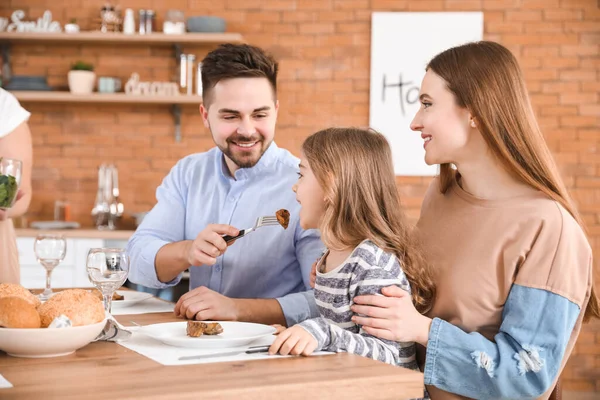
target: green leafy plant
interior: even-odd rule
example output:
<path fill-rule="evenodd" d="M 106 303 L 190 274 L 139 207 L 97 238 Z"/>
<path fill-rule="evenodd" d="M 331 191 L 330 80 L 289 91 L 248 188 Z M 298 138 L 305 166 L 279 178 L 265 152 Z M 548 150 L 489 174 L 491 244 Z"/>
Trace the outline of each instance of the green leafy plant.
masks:
<path fill-rule="evenodd" d="M 11 175 L 0 174 L 0 208 L 6 209 L 11 207 L 17 193 L 18 189 L 18 185 L 15 177 Z M 0 162 L 3 160 L 0 158 Z"/>
<path fill-rule="evenodd" d="M 82 61 L 78 61 L 71 66 L 71 70 L 89 71 L 93 71 L 94 69 L 93 65 Z"/>

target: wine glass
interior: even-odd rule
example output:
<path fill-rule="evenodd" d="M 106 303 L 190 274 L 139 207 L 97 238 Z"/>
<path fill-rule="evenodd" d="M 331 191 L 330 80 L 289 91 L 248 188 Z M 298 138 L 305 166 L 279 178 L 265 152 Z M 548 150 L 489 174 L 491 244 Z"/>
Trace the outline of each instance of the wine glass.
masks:
<path fill-rule="evenodd" d="M 91 283 L 102 293 L 105 311 L 110 313 L 113 293 L 124 284 L 128 276 L 129 268 L 129 258 L 125 250 L 121 248 L 91 248 L 88 253 L 86 267 L 88 277 Z"/>
<path fill-rule="evenodd" d="M 66 254 L 67 246 L 65 237 L 63 235 L 47 234 L 41 234 L 36 236 L 34 246 L 34 250 L 37 260 L 46 270 L 46 286 L 44 291 L 39 296 L 40 300 L 44 301 L 49 299 L 54 294 L 51 288 L 51 275 L 53 270 L 64 258 Z"/>
<path fill-rule="evenodd" d="M 0 157 L 0 210 L 5 210 L 11 208 L 14 204 L 21 180 L 22 162 L 19 160 Z"/>

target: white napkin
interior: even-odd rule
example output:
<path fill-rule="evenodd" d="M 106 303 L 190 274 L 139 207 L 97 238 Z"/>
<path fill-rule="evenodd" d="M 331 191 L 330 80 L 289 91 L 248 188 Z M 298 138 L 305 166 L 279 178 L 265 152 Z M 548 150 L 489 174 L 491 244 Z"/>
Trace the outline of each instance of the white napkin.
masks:
<path fill-rule="evenodd" d="M 274 340 L 276 336 L 269 336 L 258 340 L 246 346 L 230 348 L 194 349 L 170 346 L 138 332 L 139 327 L 127 327 L 128 330 L 133 330 L 134 332 L 131 338 L 126 341 L 120 342 L 116 342 L 120 345 L 134 351 L 163 365 L 183 365 L 222 362 L 243 361 L 260 360 L 272 358 L 280 358 L 285 356 L 275 355 L 271 356 L 267 353 L 259 353 L 249 354 L 243 353 L 251 347 L 265 345 L 270 345 Z M 229 352 L 239 350 L 239 354 L 215 357 L 210 358 L 206 357 L 190 360 L 179 360 L 179 357 L 209 354 L 216 354 L 224 352 Z M 314 353 L 316 355 L 333 354 L 325 352 Z"/>
<path fill-rule="evenodd" d="M 142 314 L 148 313 L 173 312 L 175 304 L 153 297 L 134 304 L 130 306 L 119 305 L 114 302 L 112 303 L 111 312 L 112 315 Z"/>
<path fill-rule="evenodd" d="M 0 374 L 0 389 L 3 388 L 11 388 L 14 386 Z"/>

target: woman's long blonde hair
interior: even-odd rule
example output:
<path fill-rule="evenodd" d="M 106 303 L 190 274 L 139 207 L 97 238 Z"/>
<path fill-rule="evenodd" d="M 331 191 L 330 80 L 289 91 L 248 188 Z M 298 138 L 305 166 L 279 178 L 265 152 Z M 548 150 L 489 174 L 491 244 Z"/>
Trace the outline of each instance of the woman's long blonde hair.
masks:
<path fill-rule="evenodd" d="M 322 241 L 328 248 L 340 250 L 358 246 L 363 240 L 368 239 L 381 248 L 396 255 L 411 285 L 412 296 L 416 309 L 423 313 L 430 309 L 435 296 L 435 287 L 431 272 L 404 216 L 395 179 L 390 146 L 384 136 L 374 131 L 355 128 L 330 128 L 318 132 L 307 138 L 302 147 L 303 153 L 325 194 L 327 206 L 320 227 Z"/>
<path fill-rule="evenodd" d="M 426 67 L 445 80 L 448 88 L 453 94 L 458 106 L 468 109 L 476 121 L 478 128 L 491 151 L 507 170 L 521 181 L 542 192 L 562 205 L 583 228 L 583 223 L 559 173 L 553 158 L 536 121 L 522 74 L 517 61 L 510 51 L 498 43 L 481 41 L 463 45 L 449 49 L 435 56 Z M 440 190 L 444 194 L 457 178 L 457 171 L 452 168 L 450 164 L 442 164 L 440 168 Z M 600 307 L 592 285 L 592 293 L 583 318 L 588 321 L 591 317 L 600 318 Z"/>

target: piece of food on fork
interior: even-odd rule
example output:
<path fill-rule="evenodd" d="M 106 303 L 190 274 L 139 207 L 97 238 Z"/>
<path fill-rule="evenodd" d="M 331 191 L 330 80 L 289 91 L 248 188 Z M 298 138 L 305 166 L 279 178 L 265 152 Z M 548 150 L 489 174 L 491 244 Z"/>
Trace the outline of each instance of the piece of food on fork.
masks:
<path fill-rule="evenodd" d="M 288 210 L 284 209 L 281 209 L 276 212 L 276 216 L 277 220 L 281 226 L 286 230 L 289 224 L 290 214 Z"/>
<path fill-rule="evenodd" d="M 289 223 L 289 211 L 283 209 L 277 211 L 276 216 L 265 216 L 257 218 L 255 224 L 252 228 L 241 230 L 239 231 L 238 235 L 234 236 L 228 235 L 222 236 L 228 245 L 229 244 L 238 239 L 263 226 L 280 225 L 286 229 Z"/>

